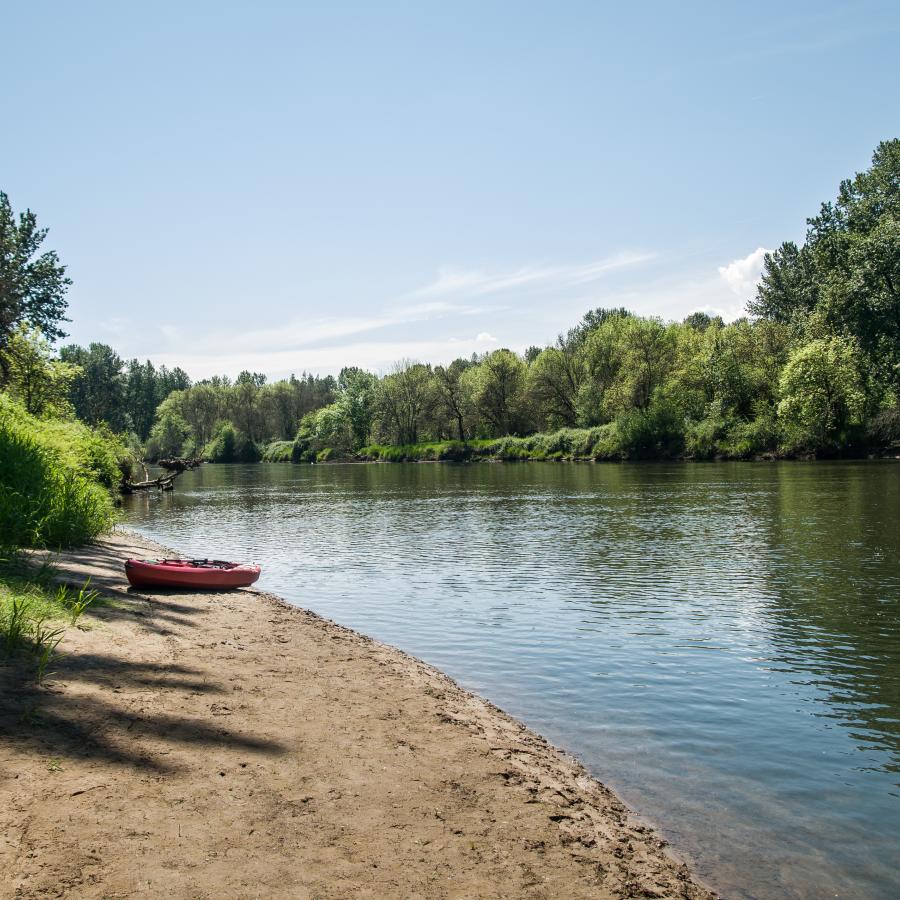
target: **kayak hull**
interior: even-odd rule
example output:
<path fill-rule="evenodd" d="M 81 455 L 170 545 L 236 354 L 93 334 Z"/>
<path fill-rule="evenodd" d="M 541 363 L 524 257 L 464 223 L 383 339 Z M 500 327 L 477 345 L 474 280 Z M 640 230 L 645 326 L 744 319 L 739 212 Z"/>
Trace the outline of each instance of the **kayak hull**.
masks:
<path fill-rule="evenodd" d="M 126 575 L 131 585 L 137 587 L 159 587 L 222 590 L 250 586 L 260 577 L 260 566 L 204 560 L 148 560 L 128 559 L 125 564 Z"/>

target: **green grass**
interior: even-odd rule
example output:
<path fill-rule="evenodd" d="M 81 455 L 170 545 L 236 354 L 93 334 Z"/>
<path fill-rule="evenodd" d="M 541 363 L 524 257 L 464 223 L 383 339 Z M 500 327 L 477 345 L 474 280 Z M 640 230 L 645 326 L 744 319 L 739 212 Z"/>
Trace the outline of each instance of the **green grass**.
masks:
<path fill-rule="evenodd" d="M 0 565 L 0 662 L 23 660 L 32 667 L 37 681 L 42 681 L 68 626 L 75 625 L 87 609 L 97 599 L 97 592 L 90 589 L 88 582 L 80 589 L 51 584 L 52 571 L 46 568 L 28 571 L 16 557 L 7 557 Z"/>
<path fill-rule="evenodd" d="M 36 419 L 5 395 L 0 395 L 0 532 L 5 546 L 68 546 L 81 543 L 110 528 L 116 519 L 111 490 L 117 481 L 126 451 L 117 437 L 104 430 L 94 430 L 77 421 Z"/>

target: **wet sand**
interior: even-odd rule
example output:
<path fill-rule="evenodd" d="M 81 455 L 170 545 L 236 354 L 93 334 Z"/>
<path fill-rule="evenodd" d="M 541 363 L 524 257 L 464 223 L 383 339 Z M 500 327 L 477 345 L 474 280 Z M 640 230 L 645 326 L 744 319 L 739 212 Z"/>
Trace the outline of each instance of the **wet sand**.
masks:
<path fill-rule="evenodd" d="M 87 578 L 110 599 L 69 629 L 43 686 L 27 685 L 16 668 L 0 666 L 0 897 L 147 897 L 236 898 L 713 897 L 664 847 L 664 842 L 578 764 L 512 718 L 417 659 L 255 589 L 219 593 L 130 591 L 121 564 L 129 556 L 159 556 L 161 547 L 128 532 L 118 532 L 92 545 L 54 558 L 61 580 L 79 585 Z"/>

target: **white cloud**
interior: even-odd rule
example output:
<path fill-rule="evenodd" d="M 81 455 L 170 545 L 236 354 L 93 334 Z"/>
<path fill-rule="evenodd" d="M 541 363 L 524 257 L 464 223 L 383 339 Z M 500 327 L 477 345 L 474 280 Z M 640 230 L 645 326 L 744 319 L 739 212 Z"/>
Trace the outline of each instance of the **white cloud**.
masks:
<path fill-rule="evenodd" d="M 640 252 L 624 252 L 608 258 L 580 265 L 528 266 L 504 273 L 488 273 L 478 270 L 469 271 L 448 267 L 439 269 L 437 278 L 431 283 L 413 292 L 410 296 L 426 297 L 453 294 L 476 296 L 535 286 L 556 287 L 582 284 L 598 279 L 608 271 L 638 264 L 652 259 L 655 254 Z"/>
<path fill-rule="evenodd" d="M 724 280 L 732 292 L 746 300 L 754 292 L 762 272 L 764 257 L 769 251 L 761 246 L 745 257 L 733 261 L 726 266 L 717 267 L 719 274 Z"/>
<path fill-rule="evenodd" d="M 657 316 L 667 320 L 679 320 L 693 312 L 700 311 L 720 316 L 728 322 L 745 314 L 745 304 L 752 296 L 760 276 L 764 256 L 768 251 L 761 246 L 745 257 L 734 260 L 728 264 L 706 269 L 651 280 L 622 291 L 606 293 L 601 296 L 579 298 L 580 305 L 585 308 L 592 306 L 618 307 L 622 306 L 640 315 Z"/>
<path fill-rule="evenodd" d="M 498 339 L 489 333 L 487 332 L 480 332 L 476 337 L 476 343 L 497 343 Z"/>

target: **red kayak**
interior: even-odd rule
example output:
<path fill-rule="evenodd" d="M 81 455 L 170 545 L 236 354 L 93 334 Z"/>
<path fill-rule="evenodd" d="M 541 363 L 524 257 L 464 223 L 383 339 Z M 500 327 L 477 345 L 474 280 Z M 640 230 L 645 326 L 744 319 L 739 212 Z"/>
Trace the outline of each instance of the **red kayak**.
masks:
<path fill-rule="evenodd" d="M 129 582 L 136 587 L 173 587 L 203 589 L 224 589 L 250 586 L 260 577 L 260 566 L 205 559 L 168 559 L 140 560 L 131 558 L 124 563 Z"/>

